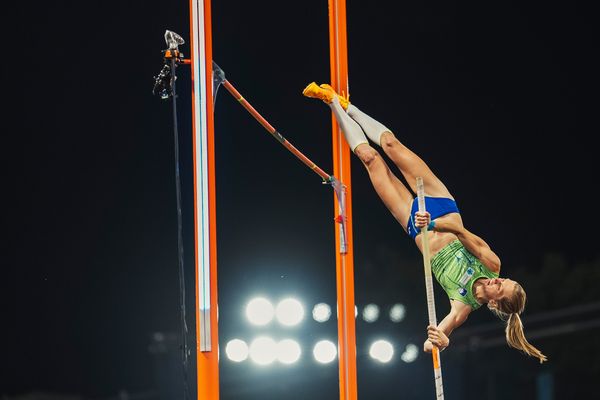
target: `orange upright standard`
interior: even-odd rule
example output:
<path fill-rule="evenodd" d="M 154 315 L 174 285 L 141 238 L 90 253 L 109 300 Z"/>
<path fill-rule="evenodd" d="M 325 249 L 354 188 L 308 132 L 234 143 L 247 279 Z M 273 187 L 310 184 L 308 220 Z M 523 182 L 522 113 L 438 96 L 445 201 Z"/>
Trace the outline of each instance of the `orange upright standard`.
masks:
<path fill-rule="evenodd" d="M 351 186 L 351 157 L 350 150 L 334 117 L 332 116 L 333 165 L 334 169 L 333 175 L 337 177 L 342 184 L 344 189 L 342 204 L 345 209 L 345 236 L 342 224 L 338 225 L 336 229 L 336 248 L 345 250 L 336 252 L 337 307 L 338 311 L 339 384 L 340 392 L 340 400 L 357 400 L 356 344 L 355 319 L 354 281 Z M 346 0 L 329 0 L 330 63 L 331 85 L 338 93 L 349 94 L 347 51 L 346 16 Z M 339 207 L 340 202 L 334 199 L 334 207 Z M 338 210 L 337 214 L 342 215 L 344 210 Z"/>
<path fill-rule="evenodd" d="M 217 303 L 217 279 L 215 177 L 214 134 L 212 76 L 212 51 L 211 0 L 190 0 L 190 23 L 192 98 L 193 154 L 194 170 L 194 207 L 196 282 L 196 318 L 197 396 L 198 400 L 219 400 L 219 389 Z"/>

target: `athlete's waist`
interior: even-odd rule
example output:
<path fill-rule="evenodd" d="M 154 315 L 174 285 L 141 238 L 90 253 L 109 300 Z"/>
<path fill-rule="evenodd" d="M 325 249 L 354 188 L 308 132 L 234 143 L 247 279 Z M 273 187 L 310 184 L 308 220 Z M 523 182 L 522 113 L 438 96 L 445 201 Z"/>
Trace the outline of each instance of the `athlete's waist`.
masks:
<path fill-rule="evenodd" d="M 460 213 L 455 200 L 450 198 L 438 197 L 430 197 L 426 196 L 425 199 L 426 209 L 429 213 L 432 220 L 451 213 Z M 420 229 L 417 228 L 414 221 L 414 216 L 418 209 L 418 200 L 416 197 L 412 203 L 410 214 L 407 223 L 406 228 L 408 235 L 414 239 L 420 234 Z"/>
<path fill-rule="evenodd" d="M 460 244 L 456 235 L 452 233 L 448 232 L 434 232 L 428 232 L 429 244 L 429 253 L 432 261 L 437 254 L 441 251 L 445 249 L 450 244 L 457 240 Z M 415 239 L 415 243 L 421 252 L 423 251 L 422 246 L 422 235 L 418 235 Z"/>

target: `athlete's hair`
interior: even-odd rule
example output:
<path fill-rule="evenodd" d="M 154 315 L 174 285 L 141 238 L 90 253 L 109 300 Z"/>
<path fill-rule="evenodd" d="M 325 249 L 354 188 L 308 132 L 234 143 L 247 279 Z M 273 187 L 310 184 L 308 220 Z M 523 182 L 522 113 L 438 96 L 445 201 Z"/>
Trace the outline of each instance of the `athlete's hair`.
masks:
<path fill-rule="evenodd" d="M 496 301 L 496 305 L 493 306 L 488 303 L 488 308 L 501 319 L 506 322 L 506 326 L 505 330 L 506 336 L 506 340 L 509 346 L 520 350 L 526 354 L 540 359 L 540 363 L 547 361 L 547 357 L 539 350 L 528 342 L 525 337 L 522 322 L 519 315 L 524 311 L 526 300 L 526 293 L 520 284 L 515 283 L 515 289 L 511 297 L 504 298 Z"/>

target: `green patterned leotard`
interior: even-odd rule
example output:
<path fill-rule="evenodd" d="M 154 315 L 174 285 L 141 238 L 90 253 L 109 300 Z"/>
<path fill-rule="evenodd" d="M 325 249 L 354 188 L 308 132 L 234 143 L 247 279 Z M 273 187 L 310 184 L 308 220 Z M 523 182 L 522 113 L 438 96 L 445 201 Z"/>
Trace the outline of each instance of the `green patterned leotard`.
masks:
<path fill-rule="evenodd" d="M 474 310 L 482 306 L 476 300 L 472 291 L 473 284 L 477 279 L 484 278 L 497 278 L 498 274 L 492 272 L 465 248 L 459 240 L 456 240 L 446 246 L 433 256 L 431 262 L 432 272 L 451 300 L 456 300 L 471 306 Z"/>

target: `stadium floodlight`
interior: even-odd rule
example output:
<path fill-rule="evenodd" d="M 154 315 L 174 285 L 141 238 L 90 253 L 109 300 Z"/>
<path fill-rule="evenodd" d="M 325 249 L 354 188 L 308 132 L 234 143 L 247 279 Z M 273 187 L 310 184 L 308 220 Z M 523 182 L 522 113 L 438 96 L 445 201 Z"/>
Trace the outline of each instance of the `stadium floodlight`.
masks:
<path fill-rule="evenodd" d="M 328 304 L 324 303 L 317 303 L 313 308 L 312 315 L 314 320 L 318 322 L 323 322 L 328 321 L 331 315 L 331 308 Z"/>
<path fill-rule="evenodd" d="M 408 344 L 400 358 L 405 362 L 408 363 L 415 361 L 417 359 L 419 352 L 419 348 L 414 344 Z"/>
<path fill-rule="evenodd" d="M 274 314 L 274 310 L 273 306 L 270 301 L 262 297 L 258 297 L 253 299 L 247 304 L 246 309 L 246 315 L 248 319 L 252 324 L 257 325 L 265 325 L 269 323 L 273 318 Z"/>
<path fill-rule="evenodd" d="M 300 345 L 296 341 L 289 339 L 285 339 L 278 342 L 277 345 L 276 352 L 278 361 L 284 364 L 290 364 L 294 363 L 299 360 L 301 354 L 301 350 Z"/>
<path fill-rule="evenodd" d="M 369 323 L 375 322 L 378 318 L 380 313 L 380 311 L 379 307 L 375 304 L 370 304 L 366 305 L 364 309 L 363 308 L 362 316 L 364 320 L 365 321 Z"/>
<path fill-rule="evenodd" d="M 332 362 L 336 358 L 337 354 L 337 349 L 336 345 L 332 342 L 328 340 L 322 340 L 317 342 L 313 349 L 313 355 L 316 360 L 320 363 L 326 364 Z"/>
<path fill-rule="evenodd" d="M 242 340 L 238 339 L 233 339 L 228 342 L 226 346 L 226 353 L 229 359 L 235 362 L 240 362 L 245 361 L 248 357 L 249 350 L 247 344 Z"/>
<path fill-rule="evenodd" d="M 371 357 L 378 361 L 382 363 L 388 363 L 392 358 L 394 353 L 394 349 L 392 345 L 389 341 L 383 340 L 376 340 L 370 347 L 369 353 Z"/>
<path fill-rule="evenodd" d="M 288 326 L 293 326 L 299 324 L 302 320 L 304 316 L 304 309 L 301 303 L 297 300 L 293 298 L 286 298 L 279 302 L 276 308 L 275 312 L 277 320 L 283 325 Z"/>
<path fill-rule="evenodd" d="M 389 316 L 390 316 L 390 320 L 397 323 L 403 320 L 405 316 L 406 312 L 406 307 L 402 304 L 398 303 L 393 305 L 390 309 Z"/>
<path fill-rule="evenodd" d="M 266 337 L 259 337 L 251 342 L 249 353 L 250 357 L 257 365 L 265 366 L 271 364 L 276 358 L 276 353 L 277 347 L 276 343 L 272 338 Z"/>

